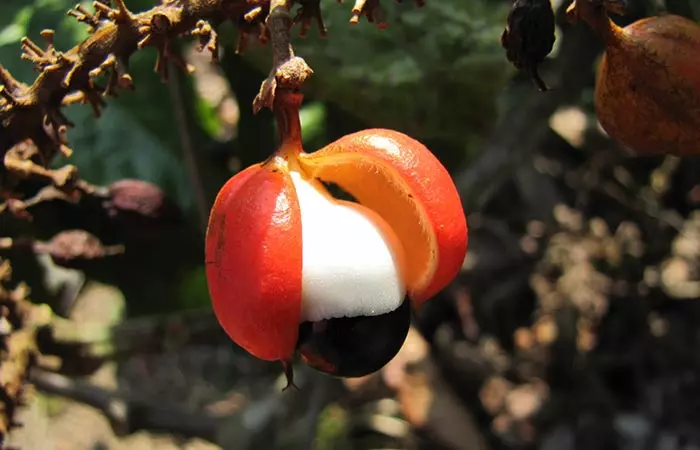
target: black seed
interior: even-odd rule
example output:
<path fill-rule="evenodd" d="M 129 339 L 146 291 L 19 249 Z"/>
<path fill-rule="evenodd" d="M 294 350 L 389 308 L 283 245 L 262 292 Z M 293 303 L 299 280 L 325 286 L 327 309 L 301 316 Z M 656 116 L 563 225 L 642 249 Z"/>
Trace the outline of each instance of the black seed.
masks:
<path fill-rule="evenodd" d="M 324 180 L 317 178 L 334 198 L 351 202 L 359 203 L 355 197 L 336 183 L 329 181 Z"/>
<path fill-rule="evenodd" d="M 397 354 L 404 342 L 410 326 L 411 312 L 409 299 L 405 299 L 395 311 L 376 316 L 363 316 L 331 319 L 315 322 L 304 322 L 300 325 L 298 347 L 306 364 L 315 369 L 328 374 L 340 377 L 358 377 L 368 375 L 380 369 Z"/>

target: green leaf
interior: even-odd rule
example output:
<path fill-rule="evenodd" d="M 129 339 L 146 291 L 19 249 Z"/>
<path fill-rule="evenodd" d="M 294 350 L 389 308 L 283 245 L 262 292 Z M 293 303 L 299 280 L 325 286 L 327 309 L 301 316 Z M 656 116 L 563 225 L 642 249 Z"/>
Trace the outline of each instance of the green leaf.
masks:
<path fill-rule="evenodd" d="M 206 276 L 206 271 L 204 265 L 191 270 L 185 275 L 180 283 L 178 307 L 184 309 L 211 308 L 211 303 Z"/>
<path fill-rule="evenodd" d="M 31 5 L 20 9 L 15 15 L 11 23 L 0 30 L 0 47 L 10 44 L 14 44 L 20 41 L 20 40 L 27 32 L 28 26 L 35 8 Z"/>
<path fill-rule="evenodd" d="M 300 122 L 301 122 L 304 145 L 310 152 L 318 147 L 322 146 L 325 142 L 326 126 L 327 114 L 325 105 L 321 102 L 313 102 L 304 106 L 300 111 Z"/>
<path fill-rule="evenodd" d="M 169 195 L 178 202 L 185 211 L 193 208 L 193 196 L 187 180 L 187 175 L 181 162 L 167 146 L 161 136 L 154 133 L 142 123 L 132 109 L 126 108 L 118 102 L 113 102 L 104 110 L 102 118 L 96 119 L 89 108 L 81 105 L 74 106 L 66 110 L 68 118 L 78 125 L 69 131 L 69 137 L 74 153 L 69 160 L 58 158 L 54 164 L 59 165 L 70 162 L 79 168 L 83 177 L 93 183 L 104 185 L 123 178 L 135 178 L 152 182 L 158 185 Z"/>
<path fill-rule="evenodd" d="M 201 97 L 197 97 L 195 100 L 195 113 L 201 127 L 209 136 L 217 136 L 221 129 L 221 122 L 216 108 L 205 99 Z"/>

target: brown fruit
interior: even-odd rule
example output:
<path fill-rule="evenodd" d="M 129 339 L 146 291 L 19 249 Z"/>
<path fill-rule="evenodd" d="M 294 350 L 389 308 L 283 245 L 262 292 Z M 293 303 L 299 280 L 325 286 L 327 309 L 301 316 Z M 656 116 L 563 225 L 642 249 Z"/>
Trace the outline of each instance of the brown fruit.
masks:
<path fill-rule="evenodd" d="M 678 156 L 700 154 L 700 26 L 694 22 L 679 16 L 668 15 L 643 19 L 622 28 L 611 22 L 601 7 L 590 6 L 596 2 L 589 0 L 577 0 L 576 8 L 581 17 L 585 19 L 603 39 L 606 49 L 597 74 L 595 97 L 596 112 L 602 126 L 611 137 L 638 155 L 672 154 Z"/>
<path fill-rule="evenodd" d="M 125 237 L 143 240 L 150 240 L 156 238 L 163 238 L 165 233 L 179 224 L 182 217 L 179 207 L 169 199 L 159 187 L 149 182 L 133 179 L 125 179 L 116 182 L 109 186 L 107 199 L 103 203 L 103 207 L 113 223 Z"/>
<path fill-rule="evenodd" d="M 172 218 L 178 216 L 179 212 L 176 206 L 170 201 L 159 187 L 151 183 L 145 181 L 133 179 L 124 179 L 113 183 L 109 187 L 109 199 L 105 205 L 108 212 L 112 217 L 121 214 L 132 214 L 141 218 L 154 220 Z"/>

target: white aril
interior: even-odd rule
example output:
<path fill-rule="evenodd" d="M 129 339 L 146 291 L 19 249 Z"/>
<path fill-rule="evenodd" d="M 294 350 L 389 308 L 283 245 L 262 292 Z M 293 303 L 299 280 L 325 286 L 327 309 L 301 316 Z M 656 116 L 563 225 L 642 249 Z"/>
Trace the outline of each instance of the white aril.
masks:
<path fill-rule="evenodd" d="M 339 203 L 329 196 L 321 183 L 305 180 L 297 171 L 290 171 L 296 191 L 301 211 L 302 239 L 302 302 L 301 321 L 317 321 L 334 318 L 381 315 L 395 310 L 402 304 L 405 294 L 405 288 L 396 258 L 387 240 L 375 222 L 360 211 Z"/>

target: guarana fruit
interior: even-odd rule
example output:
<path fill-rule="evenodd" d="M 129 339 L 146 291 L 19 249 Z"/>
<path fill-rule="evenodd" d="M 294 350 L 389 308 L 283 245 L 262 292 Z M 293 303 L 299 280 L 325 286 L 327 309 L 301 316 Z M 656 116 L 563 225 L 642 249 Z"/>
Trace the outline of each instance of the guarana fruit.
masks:
<path fill-rule="evenodd" d="M 462 266 L 467 247 L 467 223 L 458 192 L 447 170 L 425 146 L 405 134 L 385 129 L 371 129 L 344 136 L 320 150 L 308 154 L 302 149 L 298 110 L 302 95 L 286 93 L 286 104 L 276 98 L 275 109 L 288 108 L 280 123 L 282 142 L 273 156 L 234 175 L 221 189 L 212 207 L 206 237 L 206 272 L 213 308 L 221 325 L 233 341 L 258 359 L 283 362 L 287 368 L 297 353 L 311 367 L 331 375 L 343 377 L 363 376 L 380 369 L 397 354 L 407 335 L 412 312 L 452 281 Z M 354 197 L 354 202 L 334 198 L 323 183 L 333 183 Z"/>
<path fill-rule="evenodd" d="M 611 137 L 638 155 L 651 155 L 666 154 L 682 156 L 700 154 L 700 25 L 688 19 L 673 14 L 646 18 L 635 22 L 625 27 L 620 27 L 611 21 L 601 0 L 576 0 L 570 9 L 570 15 L 584 19 L 604 42 L 605 52 L 597 73 L 595 96 L 596 113 L 602 126 Z"/>

